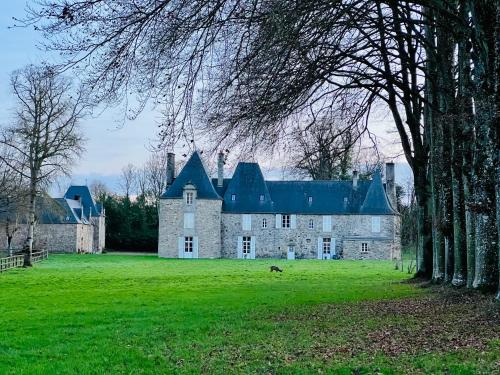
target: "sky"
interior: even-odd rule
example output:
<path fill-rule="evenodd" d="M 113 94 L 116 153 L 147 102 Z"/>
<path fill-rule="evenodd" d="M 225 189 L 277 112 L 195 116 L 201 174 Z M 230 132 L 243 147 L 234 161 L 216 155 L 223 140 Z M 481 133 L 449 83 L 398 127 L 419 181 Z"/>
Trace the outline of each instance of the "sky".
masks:
<path fill-rule="evenodd" d="M 72 176 L 68 178 L 61 178 L 52 189 L 51 195 L 61 195 L 69 184 L 90 184 L 96 180 L 103 181 L 111 190 L 118 190 L 118 182 L 121 169 L 129 163 L 139 166 L 145 162 L 149 156 L 149 146 L 155 143 L 160 117 L 159 112 L 153 108 L 147 107 L 136 120 L 123 123 L 120 108 L 110 108 L 91 118 L 84 119 L 80 125 L 87 140 L 85 147 L 86 151 L 74 166 Z M 0 126 L 8 125 L 12 119 L 13 101 L 9 85 L 11 72 L 28 64 L 37 64 L 44 60 L 56 62 L 55 55 L 50 55 L 36 47 L 42 36 L 31 28 L 9 28 L 15 24 L 13 17 L 23 17 L 26 2 L 22 0 L 2 0 L 0 6 Z M 391 132 L 392 126 L 390 119 L 383 113 L 371 121 L 372 127 L 377 130 L 376 135 L 390 155 L 400 154 L 399 146 L 395 145 L 397 137 Z M 400 156 L 394 159 L 396 163 L 396 181 L 405 185 L 411 176 L 410 168 Z M 263 171 L 266 177 L 276 179 L 280 174 L 276 167 L 279 163 L 279 157 L 271 161 L 266 156 L 259 160 L 263 166 Z"/>

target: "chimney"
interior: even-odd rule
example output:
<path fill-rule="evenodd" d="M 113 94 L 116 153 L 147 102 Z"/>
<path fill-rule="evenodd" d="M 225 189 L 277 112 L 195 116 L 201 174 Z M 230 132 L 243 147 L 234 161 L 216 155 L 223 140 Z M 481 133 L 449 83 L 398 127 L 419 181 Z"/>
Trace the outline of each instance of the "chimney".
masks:
<path fill-rule="evenodd" d="M 358 171 L 354 170 L 353 171 L 353 177 L 352 179 L 353 189 L 356 190 L 358 186 Z"/>
<path fill-rule="evenodd" d="M 386 192 L 389 200 L 393 208 L 395 209 L 397 208 L 396 199 L 396 195 L 395 172 L 395 166 L 393 162 L 388 162 L 390 163 L 386 163 Z"/>
<path fill-rule="evenodd" d="M 218 187 L 222 187 L 223 186 L 224 170 L 224 156 L 223 152 L 219 152 L 218 157 L 218 174 L 217 185 Z"/>
<path fill-rule="evenodd" d="M 167 161 L 166 180 L 167 186 L 169 186 L 173 183 L 175 176 L 175 154 L 173 153 L 168 153 L 167 156 Z"/>

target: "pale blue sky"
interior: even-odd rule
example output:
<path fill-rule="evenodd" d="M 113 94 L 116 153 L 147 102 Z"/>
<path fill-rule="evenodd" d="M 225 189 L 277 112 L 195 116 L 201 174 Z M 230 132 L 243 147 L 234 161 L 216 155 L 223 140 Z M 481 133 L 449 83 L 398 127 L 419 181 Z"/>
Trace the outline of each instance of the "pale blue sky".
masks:
<path fill-rule="evenodd" d="M 56 195 L 71 182 L 77 184 L 90 183 L 96 179 L 104 181 L 110 188 L 117 189 L 116 181 L 122 167 L 130 163 L 141 165 L 148 158 L 149 154 L 147 147 L 156 138 L 158 113 L 151 108 L 147 108 L 137 120 L 128 122 L 121 126 L 120 109 L 109 109 L 103 112 L 99 117 L 86 119 L 82 124 L 82 129 L 87 139 L 86 151 L 74 168 L 73 176 L 69 179 L 62 180 L 61 187 L 53 190 Z M 43 60 L 55 62 L 55 55 L 51 56 L 37 48 L 41 35 L 32 29 L 18 28 L 8 29 L 14 24 L 13 17 L 23 17 L 25 5 L 25 0 L 0 0 L 0 104 L 0 127 L 8 124 L 11 119 L 13 104 L 9 84 L 9 77 L 12 71 L 31 63 L 36 64 Z M 372 122 L 380 140 L 385 144 L 382 148 L 390 154 L 395 155 L 399 153 L 400 147 L 394 145 L 397 136 L 388 132 L 392 128 L 390 117 L 382 116 Z M 412 173 L 402 158 L 397 158 L 396 178 L 404 185 Z M 280 163 L 275 161 L 273 166 L 267 165 L 270 159 L 259 160 L 264 166 L 264 172 L 273 175 L 277 175 L 276 165 Z"/>

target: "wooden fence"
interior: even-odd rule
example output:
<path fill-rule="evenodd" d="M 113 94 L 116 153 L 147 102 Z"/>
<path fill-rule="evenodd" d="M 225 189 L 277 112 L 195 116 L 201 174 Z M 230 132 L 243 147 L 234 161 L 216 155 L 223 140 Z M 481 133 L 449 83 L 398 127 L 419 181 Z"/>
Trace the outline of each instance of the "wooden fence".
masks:
<path fill-rule="evenodd" d="M 8 270 L 12 268 L 21 267 L 24 265 L 24 254 L 18 254 L 8 257 L 0 258 L 0 273 Z M 32 262 L 38 262 L 48 258 L 48 251 L 41 251 L 37 252 L 32 252 Z"/>

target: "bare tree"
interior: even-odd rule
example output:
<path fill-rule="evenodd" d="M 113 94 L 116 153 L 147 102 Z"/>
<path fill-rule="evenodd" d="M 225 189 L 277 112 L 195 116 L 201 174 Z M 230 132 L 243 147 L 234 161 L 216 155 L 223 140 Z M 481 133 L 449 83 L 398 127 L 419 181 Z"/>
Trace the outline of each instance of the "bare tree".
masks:
<path fill-rule="evenodd" d="M 131 193 L 135 192 L 137 185 L 137 177 L 136 168 L 133 164 L 129 163 L 129 164 L 122 168 L 119 184 L 126 197 L 129 198 Z"/>
<path fill-rule="evenodd" d="M 91 183 L 90 188 L 91 192 L 94 198 L 95 199 L 100 202 L 104 202 L 105 198 L 109 195 L 109 190 L 105 184 L 101 181 L 97 180 L 95 180 Z"/>
<path fill-rule="evenodd" d="M 323 118 L 303 130 L 299 128 L 294 133 L 294 138 L 289 146 L 290 152 L 290 157 L 293 161 L 293 167 L 299 174 L 311 177 L 315 180 L 348 179 L 350 177 L 349 172 L 352 166 L 352 149 L 354 145 L 359 139 L 360 134 L 349 126 L 343 126 L 336 123 L 329 118 Z"/>
<path fill-rule="evenodd" d="M 6 152 L 0 156 L 5 164 L 22 178 L 28 181 L 28 195 L 29 199 L 28 210 L 28 232 L 25 248 L 25 266 L 31 266 L 31 256 L 33 248 L 37 198 L 56 175 L 69 172 L 70 167 L 76 158 L 82 153 L 84 140 L 78 129 L 78 123 L 87 108 L 81 90 L 71 97 L 71 82 L 64 78 L 55 74 L 53 69 L 48 66 L 36 66 L 30 65 L 13 73 L 11 80 L 11 85 L 17 104 L 14 124 L 4 129 L 0 138 L 0 143 L 5 147 Z"/>
<path fill-rule="evenodd" d="M 147 162 L 146 161 L 145 170 L 147 171 L 148 189 L 154 202 L 158 205 L 159 198 L 164 192 L 166 188 L 167 170 L 167 152 L 163 150 L 159 151 L 153 152 Z"/>

